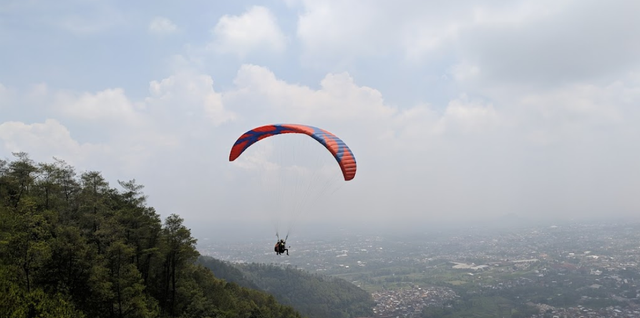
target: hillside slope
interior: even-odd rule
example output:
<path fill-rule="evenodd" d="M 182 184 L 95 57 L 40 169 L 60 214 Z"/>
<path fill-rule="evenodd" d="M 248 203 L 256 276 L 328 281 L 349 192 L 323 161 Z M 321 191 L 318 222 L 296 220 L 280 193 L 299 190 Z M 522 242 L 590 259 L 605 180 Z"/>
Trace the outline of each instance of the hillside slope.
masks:
<path fill-rule="evenodd" d="M 302 314 L 311 318 L 347 318 L 369 316 L 373 315 L 372 309 L 375 304 L 370 294 L 345 280 L 312 274 L 290 267 L 281 267 L 273 265 L 257 264 L 232 264 L 209 257 L 201 257 L 198 262 L 211 270 L 216 277 L 247 287 L 257 288 L 273 295 L 280 303 L 291 306 Z"/>
<path fill-rule="evenodd" d="M 273 296 L 215 278 L 211 271 L 194 263 L 199 256 L 195 248 L 196 241 L 179 216 L 171 214 L 162 222 L 155 209 L 146 205 L 141 186 L 132 181 L 120 182 L 121 189 L 112 188 L 98 171 L 82 172 L 78 177 L 72 166 L 58 159 L 53 163 L 34 163 L 26 153 L 17 153 L 14 161 L 0 160 L 0 317 L 182 317 L 236 317 L 301 318 L 293 308 L 279 304 Z"/>

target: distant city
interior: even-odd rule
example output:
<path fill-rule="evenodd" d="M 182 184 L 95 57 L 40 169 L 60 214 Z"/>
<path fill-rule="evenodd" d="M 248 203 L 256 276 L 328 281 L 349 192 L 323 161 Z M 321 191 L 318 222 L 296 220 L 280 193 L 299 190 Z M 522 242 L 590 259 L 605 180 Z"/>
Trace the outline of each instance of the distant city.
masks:
<path fill-rule="evenodd" d="M 640 317 L 640 223 L 577 223 L 495 230 L 474 229 L 406 236 L 345 234 L 322 240 L 289 239 L 290 256 L 277 256 L 273 250 L 274 241 L 259 241 L 248 243 L 217 244 L 213 242 L 200 242 L 198 248 L 202 254 L 235 263 L 276 263 L 308 271 L 342 278 L 370 292 L 377 304 L 374 309 L 375 317 L 421 317 L 425 308 L 440 308 L 456 311 L 469 299 L 474 299 L 474 306 L 497 306 L 504 317 L 511 317 L 510 313 L 520 312 L 523 317 Z"/>

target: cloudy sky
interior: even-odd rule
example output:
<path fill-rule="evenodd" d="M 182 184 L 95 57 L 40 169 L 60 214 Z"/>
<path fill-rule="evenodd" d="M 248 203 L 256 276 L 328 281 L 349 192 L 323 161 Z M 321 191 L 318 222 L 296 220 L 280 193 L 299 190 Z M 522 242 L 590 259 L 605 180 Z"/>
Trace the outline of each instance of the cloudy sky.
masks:
<path fill-rule="evenodd" d="M 11 152 L 26 151 L 38 162 L 62 158 L 81 171 L 99 170 L 116 187 L 117 181 L 135 179 L 144 186 L 150 202 L 163 217 L 178 212 L 198 233 L 234 235 L 250 228 L 272 236 L 275 206 L 263 203 L 274 188 L 264 182 L 264 167 L 276 166 L 277 145 L 250 152 L 234 163 L 228 162 L 228 153 L 235 139 L 247 129 L 270 123 L 302 123 L 322 127 L 341 137 L 355 153 L 358 163 L 357 177 L 304 208 L 298 229 L 301 233 L 319 224 L 338 221 L 343 226 L 375 227 L 386 224 L 421 226 L 515 214 L 530 219 L 591 217 L 601 215 L 632 216 L 640 214 L 640 4 L 634 0 L 429 1 L 419 0 L 369 1 L 333 0 L 211 1 L 200 0 L 168 1 L 5 0 L 0 3 L 0 158 L 12 159 Z"/>

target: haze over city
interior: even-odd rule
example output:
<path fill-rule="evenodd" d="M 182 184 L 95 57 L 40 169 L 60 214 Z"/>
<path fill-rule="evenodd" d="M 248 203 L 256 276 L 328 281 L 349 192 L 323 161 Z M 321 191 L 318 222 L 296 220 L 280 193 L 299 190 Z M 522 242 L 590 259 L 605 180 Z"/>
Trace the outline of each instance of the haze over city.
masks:
<path fill-rule="evenodd" d="M 7 1 L 0 3 L 0 159 L 12 159 L 15 152 L 26 152 L 37 162 L 61 158 L 81 171 L 100 171 L 113 187 L 118 181 L 135 179 L 162 218 L 177 212 L 198 238 L 241 240 L 247 236 L 272 238 L 277 207 L 271 204 L 273 187 L 264 183 L 265 169 L 283 162 L 276 142 L 249 150 L 237 161 L 229 162 L 230 147 L 243 132 L 264 124 L 297 123 L 321 127 L 344 139 L 356 156 L 358 167 L 355 179 L 332 184 L 326 194 L 279 216 L 275 223 L 295 218 L 294 234 L 314 233 L 320 235 L 342 230 L 419 230 L 456 224 L 496 225 L 606 218 L 637 218 L 640 207 L 640 108 L 640 1 L 471 1 L 467 2 L 405 1 L 199 1 Z M 286 178 L 299 178 L 309 171 L 309 157 L 326 156 L 319 166 L 341 179 L 340 169 L 329 155 L 312 152 L 300 156 L 300 170 L 289 171 Z"/>

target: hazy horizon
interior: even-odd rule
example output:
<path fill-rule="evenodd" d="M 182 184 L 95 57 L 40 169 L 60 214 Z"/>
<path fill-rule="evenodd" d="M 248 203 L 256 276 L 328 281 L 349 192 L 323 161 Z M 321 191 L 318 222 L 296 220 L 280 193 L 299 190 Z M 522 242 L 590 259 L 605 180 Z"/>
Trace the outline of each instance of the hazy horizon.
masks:
<path fill-rule="evenodd" d="M 432 223 L 427 222 L 418 224 L 409 222 L 389 225 L 379 223 L 373 224 L 364 219 L 361 224 L 338 225 L 327 223 L 320 223 L 304 224 L 293 227 L 290 232 L 289 240 L 291 244 L 297 244 L 301 241 L 327 240 L 338 237 L 361 236 L 380 236 L 380 237 L 409 239 L 413 237 L 447 236 L 465 233 L 470 230 L 482 232 L 511 231 L 526 231 L 538 228 L 569 227 L 580 225 L 640 224 L 640 217 L 600 217 L 565 219 L 559 218 L 536 219 L 534 220 L 521 218 L 516 215 L 506 215 L 499 217 L 486 219 L 481 221 L 477 220 L 454 222 L 436 221 Z M 198 246 L 205 246 L 215 241 L 219 243 L 234 242 L 269 242 L 276 239 L 274 228 L 267 224 L 248 221 L 221 225 L 211 224 L 196 224 L 187 219 L 185 223 L 190 229 L 193 235 L 198 241 Z M 279 233 L 282 239 L 286 234 L 286 230 Z M 265 245 L 267 249 L 271 246 Z"/>

